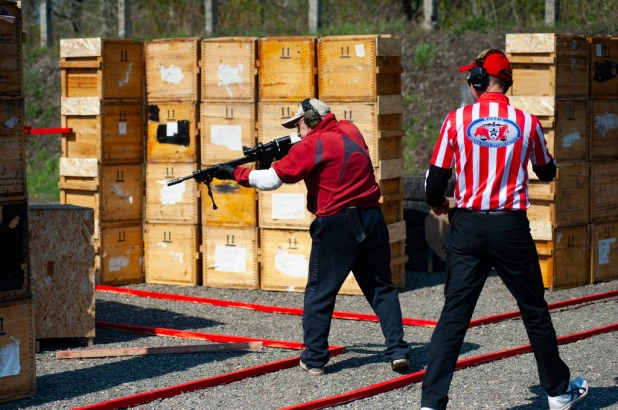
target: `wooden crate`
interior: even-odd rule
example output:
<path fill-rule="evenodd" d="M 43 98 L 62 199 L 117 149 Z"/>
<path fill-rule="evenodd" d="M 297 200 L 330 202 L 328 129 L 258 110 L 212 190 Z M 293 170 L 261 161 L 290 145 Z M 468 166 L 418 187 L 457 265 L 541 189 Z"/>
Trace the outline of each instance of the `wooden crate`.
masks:
<path fill-rule="evenodd" d="M 94 100 L 134 102 L 143 101 L 143 43 L 125 39 L 81 38 L 83 39 L 60 39 L 61 97 L 79 100 L 84 98 Z"/>
<path fill-rule="evenodd" d="M 316 37 L 306 36 L 308 37 L 279 37 L 263 38 L 259 40 L 258 51 L 259 81 L 259 101 L 301 101 L 307 98 L 312 98 L 317 96 L 315 75 L 316 71 Z"/>
<path fill-rule="evenodd" d="M 215 227 L 226 227 L 249 228 L 258 226 L 257 211 L 257 204 L 258 194 L 256 189 L 243 187 L 232 181 L 224 181 L 216 179 L 211 183 L 211 189 L 218 209 L 214 209 L 205 184 L 200 184 L 201 198 L 201 210 L 202 224 L 206 226 Z"/>
<path fill-rule="evenodd" d="M 95 214 L 95 220 L 104 223 L 141 223 L 143 212 L 143 164 L 118 164 L 97 166 L 97 158 L 60 158 L 60 203 L 94 208 Z"/>
<path fill-rule="evenodd" d="M 585 226 L 557 229 L 553 231 L 551 240 L 534 240 L 539 258 L 543 278 L 544 286 L 549 289 L 553 290 L 570 288 L 584 285 L 589 283 L 590 270 L 589 263 L 588 234 L 588 225 Z"/>
<path fill-rule="evenodd" d="M 361 132 L 369 149 L 370 157 L 374 167 L 378 167 L 381 160 L 389 160 L 403 157 L 403 137 L 404 133 L 402 120 L 403 102 L 401 95 L 394 96 L 379 96 L 376 103 L 346 103 L 326 102 L 337 119 L 352 121 Z"/>
<path fill-rule="evenodd" d="M 287 291 L 303 292 L 307 283 L 309 262 L 312 242 L 308 231 L 268 229 L 260 229 L 261 241 L 261 252 L 260 281 L 262 290 Z M 389 225 L 391 248 L 391 268 L 395 267 L 392 278 L 395 285 L 401 288 L 405 286 L 405 268 L 401 268 L 402 262 L 405 266 L 406 255 L 402 245 L 405 238 L 405 223 Z M 362 293 L 352 273 L 350 273 L 339 293 L 344 294 L 360 295 Z"/>
<path fill-rule="evenodd" d="M 551 182 L 531 181 L 528 185 L 528 192 L 531 205 L 527 212 L 534 239 L 550 240 L 555 229 L 589 224 L 590 218 L 590 167 L 589 163 L 566 165 L 558 167 L 555 180 Z"/>
<path fill-rule="evenodd" d="M 199 38 L 178 38 L 176 39 L 165 39 L 149 41 L 145 44 L 146 64 L 146 84 L 147 100 L 149 104 L 156 101 L 188 101 L 195 102 L 199 101 L 199 88 L 198 84 L 200 51 L 199 46 Z"/>
<path fill-rule="evenodd" d="M 2 268 L 0 271 L 0 302 L 30 297 L 31 282 L 30 277 L 28 250 L 28 206 L 26 200 L 0 203 L 0 254 L 2 258 Z"/>
<path fill-rule="evenodd" d="M 589 157 L 590 161 L 609 160 L 618 159 L 618 96 L 616 100 L 594 100 L 590 102 L 590 140 Z"/>
<path fill-rule="evenodd" d="M 281 123 L 295 115 L 299 106 L 296 102 L 260 102 L 258 105 L 258 141 L 264 143 L 272 141 L 290 134 L 290 130 L 282 126 Z M 293 132 L 296 133 L 295 129 Z"/>
<path fill-rule="evenodd" d="M 68 134 L 62 134 L 62 140 L 61 144 L 63 157 L 78 158 L 96 158 L 100 164 L 143 162 L 143 154 L 145 126 L 145 115 L 144 106 L 140 103 L 105 103 L 100 105 L 97 114 L 87 115 L 62 115 L 61 123 L 62 127 L 71 128 L 72 132 Z"/>
<path fill-rule="evenodd" d="M 257 101 L 257 83 L 256 79 L 257 71 L 256 65 L 257 51 L 257 37 L 228 37 L 226 38 L 215 38 L 202 40 L 201 44 L 202 62 L 201 95 L 202 101 L 236 101 L 253 102 Z"/>
<path fill-rule="evenodd" d="M 95 336 L 95 255 L 94 240 L 94 209 L 68 205 L 30 205 L 29 210 L 29 246 L 35 251 L 30 253 L 33 301 L 35 308 L 35 339 L 62 338 L 91 338 Z"/>
<path fill-rule="evenodd" d="M 0 403 L 11 401 L 35 395 L 36 385 L 36 367 L 34 333 L 33 308 L 31 299 L 23 299 L 16 301 L 0 304 L 0 354 L 3 360 L 0 370 L 8 375 L 0 377 Z"/>
<path fill-rule="evenodd" d="M 589 62 L 587 37 L 579 35 L 561 35 L 550 33 L 537 33 L 533 34 L 506 34 L 506 52 L 513 69 L 513 85 L 509 92 L 515 96 L 550 96 L 558 98 L 588 98 L 588 70 Z"/>
<path fill-rule="evenodd" d="M 0 201 L 25 199 L 27 194 L 25 175 L 25 143 L 23 129 L 24 131 L 24 107 L 23 100 L 16 101 L 0 101 L 0 144 Z"/>
<path fill-rule="evenodd" d="M 259 191 L 258 210 L 259 226 L 261 228 L 308 230 L 311 223 L 315 218 L 307 209 L 307 190 L 305 182 L 301 181 L 295 184 L 284 184 L 276 190 L 272 191 Z"/>
<path fill-rule="evenodd" d="M 193 178 L 171 186 L 167 186 L 167 182 L 178 177 L 189 175 L 198 169 L 197 164 L 179 163 L 169 163 L 165 164 L 150 163 L 146 164 L 146 221 L 152 223 L 156 222 L 163 223 L 199 224 L 199 187 Z"/>
<path fill-rule="evenodd" d="M 22 34 L 23 25 L 22 20 L 22 12 L 15 2 L 2 1 L 0 4 L 1 9 L 6 11 L 7 15 L 15 17 L 14 23 L 3 23 L 0 27 L 0 99 L 7 100 L 21 99 L 24 97 L 23 86 L 23 42 L 25 42 L 25 33 Z"/>
<path fill-rule="evenodd" d="M 103 226 L 98 229 L 98 247 L 97 266 L 98 270 L 97 275 L 97 283 L 109 285 L 121 285 L 137 283 L 142 283 L 144 280 L 144 229 L 142 224 L 125 225 L 115 224 L 107 226 Z"/>
<path fill-rule="evenodd" d="M 616 64 L 618 64 L 618 38 L 606 37 L 589 37 L 590 45 L 590 68 L 589 72 L 590 90 L 590 99 L 618 99 L 618 77 L 616 71 Z M 602 76 L 603 71 L 610 74 L 606 77 Z"/>
<path fill-rule="evenodd" d="M 610 281 L 618 279 L 618 246 L 616 239 L 618 232 L 618 221 L 604 223 L 595 223 L 590 225 L 591 233 L 591 242 L 590 246 L 591 250 L 591 283 L 602 281 Z"/>
<path fill-rule="evenodd" d="M 258 228 L 205 227 L 205 225 L 202 229 L 203 236 L 202 243 L 203 265 L 203 286 L 238 289 L 259 289 L 258 252 Z"/>
<path fill-rule="evenodd" d="M 198 114 L 196 102 L 163 102 L 153 103 L 149 102 L 149 106 L 147 158 L 147 162 L 199 162 L 199 142 L 197 118 Z"/>
<path fill-rule="evenodd" d="M 227 162 L 244 156 L 242 146 L 251 147 L 255 146 L 257 141 L 256 122 L 256 103 L 231 102 L 223 103 L 202 102 L 201 107 L 200 131 L 201 145 L 201 160 L 202 164 Z"/>
<path fill-rule="evenodd" d="M 198 254 L 200 238 L 198 225 L 156 224 L 146 223 L 145 228 L 145 282 L 151 283 L 194 286 L 199 285 L 201 276 L 199 271 L 201 263 L 199 263 L 200 254 Z"/>
<path fill-rule="evenodd" d="M 548 150 L 558 164 L 586 162 L 588 159 L 590 126 L 589 104 L 587 100 L 558 100 L 553 97 L 521 96 L 510 96 L 510 105 L 537 116 L 543 130 Z M 535 173 L 529 172 L 531 178 L 536 178 Z M 533 170 L 530 164 L 529 171 Z"/>
<path fill-rule="evenodd" d="M 350 36 L 332 36 L 318 38 L 318 75 L 320 99 L 324 101 L 370 101 L 375 102 L 379 96 L 388 95 L 398 95 L 402 93 L 401 80 L 401 51 L 401 39 L 390 35 L 354 35 Z"/>
<path fill-rule="evenodd" d="M 602 222 L 608 222 L 618 220 L 618 161 L 594 162 L 590 163 L 591 169 L 591 222 L 595 223 Z"/>

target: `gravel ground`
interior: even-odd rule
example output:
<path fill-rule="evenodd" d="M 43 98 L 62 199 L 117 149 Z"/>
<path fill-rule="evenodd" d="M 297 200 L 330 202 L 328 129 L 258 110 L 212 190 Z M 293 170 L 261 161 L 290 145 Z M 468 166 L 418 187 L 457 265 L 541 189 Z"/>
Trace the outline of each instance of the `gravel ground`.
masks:
<path fill-rule="evenodd" d="M 198 379 L 298 355 L 299 351 L 265 348 L 257 352 L 227 352 L 79 360 L 55 360 L 55 349 L 45 349 L 37 357 L 37 395 L 33 398 L 0 405 L 0 409 L 32 408 L 61 409 L 85 405 Z M 346 354 L 331 359 L 325 377 L 310 377 L 297 367 L 230 384 L 185 394 L 139 406 L 145 409 L 274 409 L 349 391 L 398 376 L 392 372 L 382 356 L 383 340 L 378 324 L 334 319 L 329 344 L 349 346 Z M 302 342 L 301 321 L 300 316 L 276 315 L 246 310 L 133 297 L 100 292 L 97 296 L 97 320 L 139 325 Z M 530 410 L 546 408 L 544 396 L 539 388 L 533 356 L 528 354 L 456 372 L 451 391 L 451 409 L 504 409 Z M 618 332 L 596 337 L 561 347 L 564 358 L 574 373 L 588 377 L 594 387 L 581 409 L 618 409 Z M 399 294 L 405 316 L 436 320 L 443 303 L 443 273 L 409 273 L 407 279 L 408 287 Z M 469 357 L 528 343 L 520 319 L 469 329 L 461 357 Z M 198 287 L 190 288 L 143 284 L 131 288 L 282 306 L 301 307 L 303 294 L 295 293 L 229 290 Z M 609 300 L 553 312 L 552 317 L 558 334 L 563 335 L 618 322 L 618 299 Z M 195 344 L 201 341 L 138 335 L 98 329 L 94 347 L 100 348 Z M 381 406 L 396 409 L 420 408 L 420 384 L 415 385 L 348 404 L 338 408 L 373 409 Z M 475 318 L 516 309 L 515 302 L 497 276 L 490 276 L 476 310 Z M 406 327 L 406 340 L 412 344 L 411 372 L 424 369 L 426 351 L 432 332 L 429 328 Z M 618 281 L 546 293 L 549 302 L 618 289 Z M 371 313 L 367 303 L 362 297 L 339 296 L 336 310 Z"/>

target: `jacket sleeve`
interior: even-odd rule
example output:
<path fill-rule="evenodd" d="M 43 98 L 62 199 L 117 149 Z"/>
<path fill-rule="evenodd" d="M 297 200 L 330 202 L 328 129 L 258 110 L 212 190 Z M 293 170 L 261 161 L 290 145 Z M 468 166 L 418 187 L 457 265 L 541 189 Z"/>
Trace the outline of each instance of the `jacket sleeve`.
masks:
<path fill-rule="evenodd" d="M 452 168 L 445 169 L 431 164 L 427 172 L 425 188 L 426 190 L 426 203 L 433 207 L 437 207 L 443 204 L 446 198 L 445 194 L 448 184 L 448 182 L 452 175 Z"/>
<path fill-rule="evenodd" d="M 454 149 L 451 136 L 454 130 L 454 119 L 452 113 L 447 116 L 442 125 L 438 141 L 437 141 L 430 163 L 440 168 L 451 169 L 454 161 Z"/>
<path fill-rule="evenodd" d="M 532 128 L 531 132 L 534 134 L 531 136 L 532 144 L 532 149 L 530 159 L 533 165 L 542 166 L 554 161 L 552 157 L 548 151 L 546 142 L 542 128 L 536 117 L 532 116 Z"/>
<path fill-rule="evenodd" d="M 319 137 L 319 133 L 313 135 L 309 135 L 300 142 L 294 145 L 286 156 L 282 159 L 272 164 L 272 166 L 280 180 L 284 183 L 296 183 L 306 178 L 311 172 L 315 166 L 316 154 L 316 148 Z"/>

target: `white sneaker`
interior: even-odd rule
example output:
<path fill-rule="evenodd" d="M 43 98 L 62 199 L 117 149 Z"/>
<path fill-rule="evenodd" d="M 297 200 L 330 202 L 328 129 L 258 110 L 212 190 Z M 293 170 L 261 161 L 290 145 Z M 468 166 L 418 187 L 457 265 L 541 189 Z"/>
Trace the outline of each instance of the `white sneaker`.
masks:
<path fill-rule="evenodd" d="M 424 407 L 422 407 L 421 410 L 435 410 L 430 408 Z"/>
<path fill-rule="evenodd" d="M 559 396 L 548 397 L 549 406 L 550 410 L 567 410 L 571 409 L 573 404 L 583 399 L 587 395 L 589 388 L 587 381 L 579 376 L 570 382 L 566 393 Z"/>

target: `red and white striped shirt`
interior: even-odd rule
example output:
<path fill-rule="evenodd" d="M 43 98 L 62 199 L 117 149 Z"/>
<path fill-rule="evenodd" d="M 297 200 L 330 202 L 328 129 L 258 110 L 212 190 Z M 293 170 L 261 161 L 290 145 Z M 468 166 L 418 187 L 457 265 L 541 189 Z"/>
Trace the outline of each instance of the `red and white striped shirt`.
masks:
<path fill-rule="evenodd" d="M 455 200 L 457 207 L 473 210 L 526 210 L 530 205 L 527 188 L 529 182 L 527 167 L 529 159 L 535 165 L 543 166 L 553 160 L 547 149 L 546 143 L 541 125 L 535 116 L 510 106 L 508 97 L 500 93 L 487 93 L 480 96 L 477 103 L 460 108 L 449 113 L 444 122 L 431 161 L 437 167 L 448 169 L 454 166 L 456 175 Z"/>

